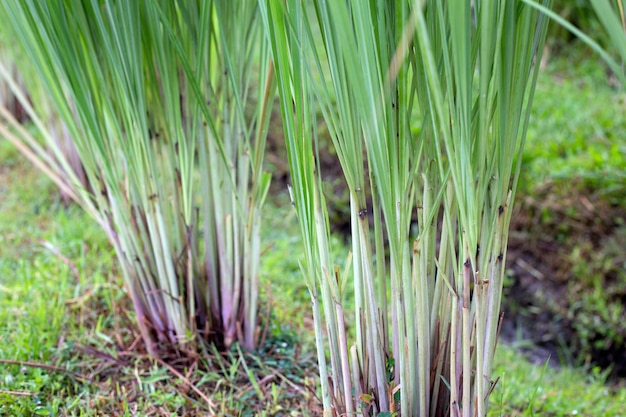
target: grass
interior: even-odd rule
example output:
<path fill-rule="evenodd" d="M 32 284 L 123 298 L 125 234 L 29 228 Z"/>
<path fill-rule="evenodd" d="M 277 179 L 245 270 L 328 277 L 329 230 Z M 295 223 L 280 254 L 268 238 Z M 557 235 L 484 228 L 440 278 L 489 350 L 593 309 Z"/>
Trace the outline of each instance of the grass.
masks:
<path fill-rule="evenodd" d="M 624 415 L 623 405 L 626 404 L 626 389 L 606 386 L 604 374 L 597 368 L 588 370 L 568 368 L 556 369 L 550 368 L 546 369 L 541 365 L 536 365 L 520 359 L 519 355 L 513 346 L 500 345 L 496 357 L 496 368 L 493 375 L 500 375 L 501 379 L 491 398 L 490 416 L 549 416 L 553 417 L 568 416 L 603 416 L 607 417 Z"/>
<path fill-rule="evenodd" d="M 0 341 L 0 360 L 31 363 L 0 364 L 0 415 L 198 415 L 207 411 L 206 402 L 187 385 L 185 378 L 207 394 L 215 404 L 218 415 L 317 415 L 320 406 L 313 395 L 316 375 L 309 296 L 296 259 L 302 254 L 295 217 L 285 195 L 275 199 L 265 212 L 262 265 L 260 310 L 272 316 L 263 350 L 247 356 L 235 349 L 228 352 L 223 360 L 224 372 L 203 372 L 201 364 L 187 366 L 193 372 L 181 379 L 165 366 L 128 351 L 137 335 L 125 314 L 111 315 L 111 311 L 122 313 L 130 309 L 112 251 L 98 227 L 76 207 L 65 207 L 52 184 L 26 163 L 6 141 L 0 139 Z M 624 94 L 601 85 L 605 70 L 577 49 L 572 62 L 561 58 L 551 61 L 539 83 L 527 149 L 524 193 L 531 193 L 532 185 L 543 179 L 595 173 L 596 185 L 616 195 L 611 187 L 619 185 L 609 174 L 626 172 L 625 151 L 611 157 L 612 146 L 622 150 L 626 128 L 626 112 L 606 103 L 619 103 Z M 626 389 L 605 384 L 603 373 L 597 369 L 544 369 L 523 359 L 513 346 L 499 345 L 494 374 L 502 377 L 491 399 L 491 416 L 623 416 L 622 405 L 626 403 Z"/>
<path fill-rule="evenodd" d="M 587 48 L 571 47 L 566 59 L 560 57 L 550 61 L 537 87 L 524 157 L 524 174 L 521 179 L 521 187 L 527 192 L 538 183 L 551 179 L 567 180 L 577 176 L 595 188 L 601 188 L 622 199 L 625 195 L 624 178 L 626 171 L 626 92 L 618 90 L 617 86 L 607 81 L 607 70 Z"/>

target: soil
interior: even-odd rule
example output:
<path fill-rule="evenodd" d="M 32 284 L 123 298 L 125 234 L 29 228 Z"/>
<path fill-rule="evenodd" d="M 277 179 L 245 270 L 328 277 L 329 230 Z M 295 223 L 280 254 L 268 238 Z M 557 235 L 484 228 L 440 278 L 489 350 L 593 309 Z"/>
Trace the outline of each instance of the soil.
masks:
<path fill-rule="evenodd" d="M 623 313 L 613 322 L 606 323 L 607 318 L 602 317 L 603 311 L 593 307 L 593 293 L 597 286 L 601 286 L 601 297 L 607 311 L 611 305 L 623 305 L 626 295 L 623 268 L 625 257 L 624 244 L 626 207 L 615 193 L 609 197 L 578 180 L 572 179 L 564 183 L 548 182 L 518 197 L 512 219 L 507 260 L 511 282 L 505 289 L 503 309 L 506 318 L 503 330 L 505 339 L 514 340 L 517 336 L 532 341 L 536 349 L 530 353 L 534 360 L 544 362 L 548 353 L 560 363 L 596 365 L 609 370 L 611 378 L 626 378 L 626 351 L 620 338 L 623 333 Z M 580 324 L 592 315 L 592 328 L 583 331 Z M 601 331 L 603 325 L 612 327 L 616 335 L 607 335 Z"/>

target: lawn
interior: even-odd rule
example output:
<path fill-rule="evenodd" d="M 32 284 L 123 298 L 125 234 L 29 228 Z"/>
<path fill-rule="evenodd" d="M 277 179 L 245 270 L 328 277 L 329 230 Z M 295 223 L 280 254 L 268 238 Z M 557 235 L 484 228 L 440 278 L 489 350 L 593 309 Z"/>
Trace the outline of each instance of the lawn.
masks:
<path fill-rule="evenodd" d="M 264 213 L 261 308 L 265 323 L 264 344 L 257 352 L 245 353 L 236 347 L 221 355 L 211 352 L 182 364 L 151 361 L 139 346 L 139 339 L 113 250 L 96 224 L 76 207 L 63 201 L 52 184 L 32 167 L 4 140 L 0 140 L 0 360 L 0 415 L 82 415 L 204 415 L 211 409 L 218 415 L 319 415 L 321 409 L 315 391 L 317 374 L 308 291 L 297 267 L 301 251 L 296 220 L 285 193 L 276 192 Z M 626 97 L 607 83 L 603 65 L 579 48 L 572 56 L 551 58 L 539 81 L 525 159 L 526 166 L 520 198 L 533 195 L 533 189 L 547 181 L 563 181 L 579 176 L 623 206 L 626 144 Z M 605 381 L 607 373 L 593 366 L 570 368 L 549 367 L 528 361 L 520 350 L 528 342 L 520 340 L 499 347 L 494 375 L 501 376 L 492 397 L 491 415 L 610 416 L 624 415 L 626 389 Z"/>

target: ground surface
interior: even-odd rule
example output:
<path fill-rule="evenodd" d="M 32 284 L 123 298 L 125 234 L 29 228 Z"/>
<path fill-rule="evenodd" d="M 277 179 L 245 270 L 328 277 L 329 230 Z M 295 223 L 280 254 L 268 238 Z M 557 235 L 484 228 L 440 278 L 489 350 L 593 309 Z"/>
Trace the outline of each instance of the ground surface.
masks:
<path fill-rule="evenodd" d="M 268 161 L 275 174 L 274 197 L 265 215 L 262 309 L 271 322 L 261 351 L 245 354 L 235 349 L 222 356 L 208 355 L 204 358 L 171 365 L 151 361 L 141 353 L 126 296 L 111 248 L 93 222 L 75 207 L 65 205 L 50 182 L 31 168 L 4 140 L 0 144 L 0 358 L 0 415 L 204 415 L 213 406 L 219 415 L 319 415 L 320 408 L 315 393 L 316 369 L 307 290 L 298 273 L 299 240 L 294 215 L 284 191 L 288 178 L 278 139 L 274 141 Z M 509 248 L 509 291 L 505 299 L 507 343 L 499 347 L 495 375 L 502 377 L 492 397 L 492 415 L 623 416 L 626 394 L 619 379 L 605 384 L 608 373 L 603 367 L 612 363 L 616 372 L 625 361 L 623 344 L 611 343 L 608 330 L 619 328 L 611 320 L 624 324 L 623 311 L 610 310 L 608 299 L 626 301 L 621 272 L 626 268 L 624 220 L 624 161 L 626 130 L 626 100 L 609 85 L 598 86 L 606 78 L 602 67 L 592 66 L 572 74 L 570 67 L 580 68 L 589 58 L 582 53 L 572 61 L 554 62 L 544 75 L 538 89 L 524 175 Z M 331 153 L 322 163 L 328 177 L 336 231 L 341 232 L 346 209 L 338 167 Z M 586 345 L 580 341 L 583 329 L 594 329 Z M 555 368 L 542 367 L 551 354 Z M 594 308 L 571 307 L 577 300 Z M 560 366 L 568 363 L 579 365 L 579 370 Z M 598 318 L 611 326 L 593 325 Z M 591 326 L 581 327 L 583 320 L 591 320 Z M 592 355 L 609 359 L 604 364 Z M 219 372 L 203 370 L 221 368 Z"/>

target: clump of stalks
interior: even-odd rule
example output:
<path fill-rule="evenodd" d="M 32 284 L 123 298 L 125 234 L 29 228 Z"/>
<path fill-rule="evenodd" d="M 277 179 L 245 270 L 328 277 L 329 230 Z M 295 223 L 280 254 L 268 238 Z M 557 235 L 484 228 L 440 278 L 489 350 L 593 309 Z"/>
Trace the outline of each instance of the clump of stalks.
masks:
<path fill-rule="evenodd" d="M 32 69 L 33 77 L 43 86 L 45 96 L 73 139 L 90 188 L 76 174 L 49 124 L 51 114 L 38 101 L 21 100 L 36 128 L 27 129 L 2 107 L 0 132 L 99 223 L 113 244 L 147 349 L 153 355 L 163 354 L 162 348 L 196 350 L 208 341 L 225 348 L 237 340 L 247 348 L 254 348 L 258 340 L 257 319 L 258 269 L 260 250 L 260 211 L 268 191 L 269 177 L 261 168 L 274 85 L 256 2 L 125 1 L 75 0 L 52 2 L 9 0 L 1 2 L 2 31 L 15 41 L 13 46 L 25 57 L 21 66 Z M 8 69 L 0 66 L 0 72 L 19 98 L 19 88 Z"/>
<path fill-rule="evenodd" d="M 518 1 L 445 2 L 433 1 L 302 2 L 261 0 L 262 14 L 275 65 L 293 188 L 292 196 L 305 246 L 302 268 L 311 295 L 325 415 L 486 416 L 489 396 L 496 382 L 490 374 L 497 340 L 508 228 L 520 167 L 522 149 L 546 31 L 546 19 L 533 8 Z M 344 269 L 331 263 L 328 219 L 319 166 L 316 161 L 318 113 L 328 127 L 349 189 L 352 245 Z M 345 290 L 350 274 L 354 283 L 355 323 L 345 322 Z M 371 190 L 371 204 L 367 205 L 367 189 Z"/>

